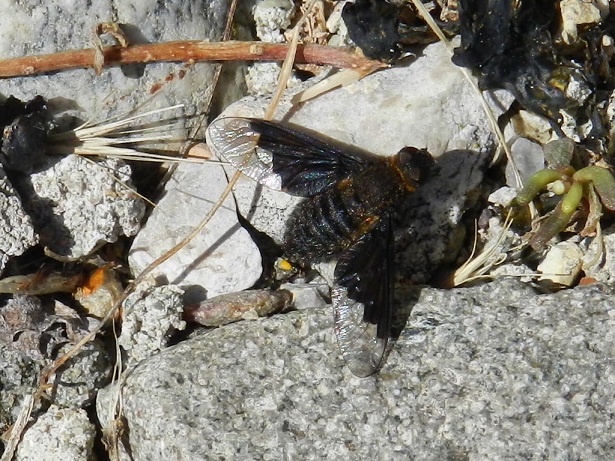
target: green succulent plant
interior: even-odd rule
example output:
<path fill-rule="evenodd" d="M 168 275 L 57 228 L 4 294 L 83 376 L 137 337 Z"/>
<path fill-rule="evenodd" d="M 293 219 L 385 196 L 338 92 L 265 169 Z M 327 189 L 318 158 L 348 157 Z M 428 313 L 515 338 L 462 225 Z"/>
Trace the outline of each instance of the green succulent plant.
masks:
<path fill-rule="evenodd" d="M 615 211 L 615 179 L 611 171 L 604 167 L 593 165 L 576 170 L 571 166 L 572 156 L 574 149 L 574 142 L 568 139 L 561 139 L 550 142 L 546 145 L 544 150 L 547 167 L 533 174 L 514 200 L 517 207 L 525 207 L 531 202 L 544 190 L 548 189 L 557 195 L 562 195 L 561 199 L 555 208 L 539 225 L 532 235 L 529 241 L 530 246 L 537 250 L 542 248 L 555 236 L 567 227 L 583 200 L 587 200 L 589 207 L 585 226 L 580 235 L 589 235 L 594 231 L 602 213 L 603 206 L 609 210 Z"/>

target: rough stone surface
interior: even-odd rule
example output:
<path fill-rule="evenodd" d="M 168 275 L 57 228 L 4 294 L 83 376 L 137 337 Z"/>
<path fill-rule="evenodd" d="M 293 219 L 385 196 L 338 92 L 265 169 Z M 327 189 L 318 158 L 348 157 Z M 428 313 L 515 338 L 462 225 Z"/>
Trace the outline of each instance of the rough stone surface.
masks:
<path fill-rule="evenodd" d="M 450 55 L 441 44 L 432 44 L 425 49 L 423 55 L 410 65 L 391 68 L 375 73 L 347 86 L 319 96 L 290 110 L 290 95 L 279 105 L 274 119 L 288 121 L 380 155 L 393 155 L 402 148 L 408 146 L 426 148 L 437 157 L 445 151 L 462 148 L 480 151 L 487 151 L 494 144 L 490 125 L 485 115 L 477 95 L 458 69 L 450 61 Z M 243 115 L 262 116 L 268 102 L 267 98 L 247 97 L 228 108 L 221 116 Z M 507 92 L 499 91 L 494 94 L 495 100 L 500 102 L 493 104 L 496 117 L 513 101 Z M 308 87 L 314 82 L 307 82 Z"/>
<path fill-rule="evenodd" d="M 361 381 L 345 369 L 334 342 L 330 309 L 305 310 L 252 322 L 245 321 L 210 332 L 148 358 L 127 376 L 124 405 L 130 453 L 135 461 L 146 459 L 418 459 L 609 460 L 615 447 L 613 418 L 614 292 L 601 286 L 578 288 L 553 295 L 538 295 L 522 284 L 507 282 L 448 292 L 425 289 L 381 374 Z M 281 117 L 372 151 L 389 155 L 406 145 L 426 147 L 439 158 L 444 186 L 428 186 L 416 196 L 416 214 L 408 216 L 418 229 L 404 236 L 425 248 L 422 253 L 409 245 L 397 252 L 401 262 L 433 264 L 454 252 L 443 242 L 458 239 L 455 226 L 480 182 L 492 140 L 477 99 L 443 53 L 434 45 L 412 66 L 386 70 L 348 87 L 323 96 L 287 115 L 288 104 L 282 107 Z M 90 47 L 90 30 L 97 21 L 115 20 L 128 26 L 133 42 L 219 38 L 229 0 L 180 2 L 95 0 L 60 2 L 12 2 L 9 15 L 0 16 L 2 55 L 6 57 Z M 155 94 L 147 109 L 183 102 L 186 115 L 199 112 L 211 89 L 212 65 L 168 63 L 105 69 L 99 77 L 91 70 L 76 70 L 45 76 L 0 81 L 0 93 L 26 100 L 39 93 L 49 98 L 52 111 L 87 119 L 101 119 L 137 108 Z M 94 432 L 83 411 L 61 410 L 54 406 L 25 435 L 17 459 L 88 459 Z M 210 266 L 193 281 L 183 277 L 196 258 L 193 253 L 179 259 L 178 272 L 164 271 L 170 280 L 207 287 L 209 296 L 246 287 L 260 274 L 260 258 L 248 236 L 229 241 L 228 259 L 213 251 L 207 259 Z M 36 385 L 40 364 L 3 343 L 0 347 L 0 416 L 3 427 L 12 422 L 15 403 Z M 237 191 L 241 213 L 273 236 L 280 236 L 295 199 L 259 188 L 244 178 Z M 5 244 L 20 254 L 38 238 L 10 192 L 12 234 L 0 238 L 0 268 L 4 263 Z M 175 231 L 153 226 L 147 245 L 163 244 L 158 255 L 192 228 L 187 221 Z M 189 191 L 168 212 L 168 222 L 182 215 L 204 215 L 186 199 Z M 218 182 L 201 172 L 190 187 L 205 189 Z M 313 287 L 300 305 L 321 303 Z M 267 101 L 253 99 L 253 115 L 260 116 Z M 21 331 L 13 342 L 26 341 L 31 332 Z M 215 235 L 220 226 L 216 223 L 204 232 Z M 199 256 L 218 243 L 207 241 Z M 23 229 L 23 237 L 11 243 L 17 229 Z M 188 190 L 180 176 L 172 181 Z M 252 269 L 240 274 L 249 259 Z M 613 244 L 607 243 L 608 260 Z"/>
<path fill-rule="evenodd" d="M 127 363 L 131 366 L 156 353 L 167 346 L 167 342 L 172 333 L 185 328 L 185 323 L 182 319 L 183 309 L 183 303 L 182 296 L 184 292 L 178 287 L 169 285 L 148 289 L 143 288 L 130 295 L 124 303 L 122 327 L 122 331 L 117 344 L 125 349 L 128 357 Z"/>
<path fill-rule="evenodd" d="M 166 350 L 140 364 L 126 380 L 123 395 L 124 412 L 130 436 L 130 448 L 135 461 L 155 459 L 195 460 L 216 459 L 391 459 L 395 460 L 490 459 L 524 460 L 531 459 L 608 459 L 615 443 L 612 394 L 615 371 L 612 361 L 615 350 L 615 304 L 612 290 L 602 286 L 585 286 L 551 295 L 540 295 L 521 283 L 505 280 L 474 288 L 450 290 L 423 289 L 406 326 L 379 375 L 365 379 L 355 378 L 344 366 L 333 339 L 331 311 L 327 309 L 303 310 L 253 322 L 247 321 L 225 326 Z"/>
<path fill-rule="evenodd" d="M 96 433 L 94 425 L 89 421 L 85 411 L 78 409 L 64 409 L 52 404 L 45 414 L 41 415 L 31 427 L 27 429 L 18 448 L 15 459 L 21 461 L 95 461 L 93 450 L 94 440 Z"/>
<path fill-rule="evenodd" d="M 566 43 L 573 43 L 578 39 L 577 32 L 577 28 L 581 26 L 585 26 L 598 23 L 608 15 L 609 9 L 609 4 L 608 0 L 599 0 L 588 2 L 584 2 L 580 0 L 561 0 L 560 4 L 560 8 L 562 20 L 562 37 Z"/>
<path fill-rule="evenodd" d="M 43 367 L 42 362 L 20 351 L 14 349 L 3 342 L 0 346 L 0 360 L 3 365 L 0 369 L 0 384 L 2 391 L 0 394 L 0 423 L 1 427 L 6 428 L 14 423 L 18 415 L 24 396 L 31 394 L 37 387 L 39 374 Z"/>
<path fill-rule="evenodd" d="M 606 230 L 603 236 L 604 245 L 603 258 L 603 264 L 594 265 L 584 268 L 586 276 L 596 279 L 597 281 L 611 285 L 615 282 L 615 229 L 611 228 Z"/>
<path fill-rule="evenodd" d="M 257 96 L 270 95 L 276 90 L 278 83 L 281 66 L 276 62 L 262 62 L 264 63 L 255 62 L 249 67 L 245 76 L 248 94 Z M 302 82 L 292 74 L 287 84 L 287 88 L 294 88 Z"/>
<path fill-rule="evenodd" d="M 54 387 L 51 393 L 54 403 L 66 407 L 84 407 L 93 402 L 98 389 L 102 388 L 110 382 L 113 369 L 112 361 L 109 352 L 105 349 L 105 345 L 100 339 L 95 339 L 82 347 L 71 360 L 57 372 L 53 381 Z M 62 348 L 58 356 L 67 352 L 75 345 L 69 344 Z"/>
<path fill-rule="evenodd" d="M 140 43 L 197 39 L 216 41 L 221 37 L 230 0 L 213 0 L 182 2 L 92 0 L 78 0 L 71 2 L 35 0 L 4 5 L 11 11 L 0 18 L 3 33 L 0 39 L 0 54 L 6 58 L 91 48 L 91 30 L 98 22 L 115 21 L 121 23 L 130 43 Z M 92 69 L 64 71 L 42 76 L 0 80 L 0 99 L 12 95 L 27 101 L 38 93 L 47 98 L 55 121 L 60 127 L 73 126 L 81 120 L 102 120 L 135 110 L 139 112 L 182 103 L 185 108 L 173 114 L 179 121 L 175 139 L 186 139 L 186 128 L 196 120 L 187 116 L 203 112 L 213 88 L 211 82 L 214 71 L 214 65 L 201 63 L 162 63 L 145 65 L 104 68 L 98 77 Z M 119 210 L 105 208 L 106 200 L 128 193 L 125 188 L 109 189 L 104 200 L 89 194 L 91 183 L 98 180 L 98 169 L 72 164 L 74 170 L 65 184 L 56 176 L 40 186 L 48 209 L 66 208 L 74 214 L 53 215 L 52 219 L 65 224 L 69 223 L 89 235 L 66 234 L 81 248 L 71 247 L 67 254 L 76 257 L 90 251 L 99 238 L 95 231 L 112 228 L 115 233 L 121 225 L 109 219 Z M 24 393 L 34 391 L 42 364 L 3 343 L 0 347 L 1 362 L 0 379 L 0 422 L 3 431 L 14 422 L 15 407 Z M 20 459 L 47 459 L 80 460 L 89 457 L 82 454 L 92 442 L 86 442 L 68 425 L 62 424 L 69 419 L 54 411 L 48 415 L 58 418 L 30 438 L 24 438 Z M 0 229 L 11 228 L 0 234 L 0 270 L 8 256 L 18 255 L 37 242 L 38 237 L 26 214 L 21 209 L 15 194 L 1 175 L 0 182 Z M 76 191 L 69 202 L 51 203 L 55 198 L 44 193 L 63 194 Z M 65 243 L 64 235 L 48 237 L 46 243 L 54 251 L 59 252 L 56 243 Z M 80 450 L 56 452 L 55 448 L 72 439 Z M 102 36 L 104 45 L 115 44 L 109 36 Z M 29 333 L 20 332 L 15 338 L 24 340 Z M 137 213 L 128 218 L 136 221 L 142 216 Z M 123 233 L 133 233 L 138 229 L 131 223 L 132 231 Z M 81 381 L 70 382 L 79 388 Z M 250 2 L 241 2 L 242 8 Z M 90 428 L 92 439 L 95 432 Z M 97 364 L 84 360 L 92 366 Z"/>
<path fill-rule="evenodd" d="M 74 311 L 67 308 L 63 310 L 47 299 L 43 300 L 33 296 L 15 295 L 3 302 L 0 312 L 0 361 L 3 365 L 0 369 L 0 427 L 7 427 L 14 423 L 23 397 L 33 392 L 37 385 L 40 371 L 52 360 L 57 358 L 59 351 L 68 344 L 72 344 L 87 333 L 86 322 Z M 97 342 L 99 349 L 87 345 L 74 361 L 69 362 L 62 370 L 54 388 L 48 391 L 60 401 L 71 406 L 80 406 L 93 397 L 95 388 L 106 385 L 107 381 L 101 378 L 101 361 L 95 359 L 102 354 L 106 359 L 106 354 L 100 350 L 100 343 Z M 106 369 L 102 370 L 103 376 L 109 376 L 111 369 L 107 358 Z"/>
<path fill-rule="evenodd" d="M 230 0 L 178 2 L 96 0 L 92 1 L 79 0 L 72 3 L 35 1 L 12 3 L 10 18 L 5 15 L 0 19 L 3 35 L 0 39 L 0 53 L 6 58 L 57 52 L 92 47 L 91 36 L 92 30 L 97 23 L 111 21 L 119 23 L 130 44 L 139 44 L 178 40 L 201 39 L 215 41 L 222 35 Z M 25 101 L 39 93 L 49 100 L 49 106 L 55 122 L 61 127 L 74 126 L 74 119 L 99 121 L 133 111 L 142 112 L 182 103 L 185 107 L 172 115 L 177 116 L 175 139 L 187 138 L 187 128 L 193 125 L 195 118 L 181 116 L 201 113 L 213 89 L 211 82 L 214 72 L 214 65 L 205 63 L 161 63 L 105 68 L 99 76 L 91 69 L 78 69 L 39 76 L 7 79 L 0 81 L 0 96 L 13 95 Z M 83 248 L 71 247 L 65 256 L 77 257 L 90 251 L 98 238 L 102 226 L 111 225 L 105 216 L 85 216 L 94 205 L 83 205 L 78 199 L 73 203 L 57 205 L 71 210 L 73 216 L 53 216 L 52 222 L 64 225 L 65 220 L 92 232 L 87 236 L 73 235 L 69 228 L 61 235 L 48 236 L 46 244 L 55 244 L 57 240 L 65 244 L 67 238 L 76 239 L 74 243 Z M 6 261 L 4 245 L 9 245 L 16 254 L 36 242 L 35 238 L 26 221 L 20 222 L 20 212 L 7 211 L 7 217 L 13 219 L 10 223 L 14 228 L 10 238 L 0 238 L 0 269 Z M 105 46 L 116 43 L 106 34 L 101 40 Z M 96 177 L 85 176 L 81 180 L 92 182 Z M 110 211 L 96 207 L 104 214 Z M 57 247 L 51 250 L 63 254 Z M 83 221 L 89 218 L 98 222 Z"/>
<path fill-rule="evenodd" d="M 284 42 L 283 32 L 289 28 L 295 9 L 293 2 L 288 0 L 261 0 L 255 6 L 253 11 L 257 37 L 262 41 L 267 42 Z"/>
<path fill-rule="evenodd" d="M 77 259 L 88 255 L 100 245 L 106 242 L 114 242 L 120 235 L 133 236 L 139 229 L 140 221 L 145 211 L 145 204 L 130 188 L 130 167 L 120 160 L 108 159 L 94 163 L 75 155 L 56 159 L 53 166 L 20 181 L 20 189 L 24 196 L 24 206 L 33 218 L 35 226 L 40 235 L 41 243 L 53 252 L 69 259 Z"/>
<path fill-rule="evenodd" d="M 286 41 L 283 32 L 289 28 L 296 8 L 291 0 L 262 0 L 257 2 L 253 9 L 253 13 L 257 37 L 264 42 L 275 42 L 280 43 Z M 247 93 L 254 95 L 271 95 L 276 89 L 282 64 L 275 62 L 254 62 L 249 65 L 246 76 Z M 293 75 L 289 80 L 287 88 L 298 85 L 299 80 Z"/>
<path fill-rule="evenodd" d="M 66 306 L 62 307 L 46 298 L 41 299 L 33 296 L 15 295 L 3 303 L 0 309 L 0 361 L 3 365 L 0 369 L 0 427 L 7 427 L 14 423 L 24 396 L 32 393 L 37 387 L 41 370 L 51 362 L 69 349 L 88 332 L 88 321 L 76 312 Z M 92 402 L 97 390 L 109 383 L 112 370 L 112 364 L 105 346 L 101 340 L 97 339 L 87 344 L 50 379 L 51 387 L 46 391 L 55 404 L 68 407 L 85 407 Z"/>
<path fill-rule="evenodd" d="M 511 152 L 517 168 L 525 184 L 529 177 L 537 171 L 543 169 L 545 165 L 544 154 L 541 146 L 525 138 L 520 137 L 515 140 L 511 147 Z M 516 179 L 513 173 L 513 167 L 507 162 L 506 173 L 506 183 L 514 187 L 518 187 Z"/>
<path fill-rule="evenodd" d="M 547 285 L 550 283 L 556 284 L 566 287 L 574 286 L 579 277 L 582 267 L 583 252 L 578 243 L 574 238 L 566 241 L 556 243 L 550 246 L 544 258 L 536 268 L 536 271 L 542 275 L 537 279 Z"/>
<path fill-rule="evenodd" d="M 7 178 L 3 168 L 0 167 L 0 274 L 10 256 L 16 256 L 21 254 L 30 247 L 38 243 L 38 236 L 35 232 L 30 218 L 24 210 L 20 199 L 16 191 Z"/>
<path fill-rule="evenodd" d="M 298 283 L 288 283 L 282 284 L 280 288 L 289 290 L 293 295 L 293 307 L 297 309 L 302 309 L 318 307 L 325 307 L 330 300 L 330 294 L 329 285 L 323 281 L 320 283 L 308 283 L 304 284 Z"/>
<path fill-rule="evenodd" d="M 204 230 L 171 258 L 156 268 L 152 275 L 165 277 L 169 283 L 184 286 L 196 285 L 206 289 L 208 297 L 244 289 L 252 286 L 261 274 L 261 261 L 260 252 L 247 232 L 239 223 L 232 196 L 229 196 L 207 225 Z M 133 272 L 137 275 L 155 259 L 171 248 L 197 226 L 221 195 L 227 184 L 227 178 L 219 165 L 201 165 L 187 164 L 179 166 L 165 187 L 163 195 L 144 227 L 136 238 L 130 251 L 129 260 Z"/>

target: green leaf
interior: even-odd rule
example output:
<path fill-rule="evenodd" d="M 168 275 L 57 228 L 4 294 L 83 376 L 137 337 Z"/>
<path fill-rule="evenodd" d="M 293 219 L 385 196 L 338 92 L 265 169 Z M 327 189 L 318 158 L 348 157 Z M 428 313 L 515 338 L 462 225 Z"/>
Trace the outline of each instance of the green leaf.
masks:
<path fill-rule="evenodd" d="M 547 168 L 537 172 L 531 176 L 524 187 L 517 195 L 515 200 L 517 205 L 524 206 L 530 203 L 548 184 L 560 179 L 563 179 L 564 175 L 560 172 L 552 169 Z"/>
<path fill-rule="evenodd" d="M 604 206 L 610 210 L 615 210 L 615 179 L 609 170 L 598 166 L 589 166 L 577 171 L 573 176 L 574 181 L 587 182 L 592 182 Z"/>
<path fill-rule="evenodd" d="M 532 237 L 529 242 L 532 248 L 538 250 L 545 246 L 552 238 L 560 232 L 565 229 L 582 198 L 583 194 L 583 185 L 579 183 L 573 183 L 567 194 L 563 198 L 548 218 L 542 223 L 540 227 Z"/>

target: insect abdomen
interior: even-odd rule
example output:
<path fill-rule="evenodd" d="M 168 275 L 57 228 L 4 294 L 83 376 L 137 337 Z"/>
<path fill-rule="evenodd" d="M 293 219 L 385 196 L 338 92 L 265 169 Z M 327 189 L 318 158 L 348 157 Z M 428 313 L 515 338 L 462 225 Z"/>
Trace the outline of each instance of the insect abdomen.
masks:
<path fill-rule="evenodd" d="M 386 184 L 386 186 L 375 186 L 372 175 L 368 184 L 364 175 L 360 174 L 356 177 L 339 181 L 332 187 L 300 204 L 289 220 L 285 234 L 285 249 L 288 257 L 292 260 L 300 262 L 320 262 L 332 258 L 348 247 L 351 243 L 373 228 L 384 214 L 389 212 L 392 204 L 396 202 L 400 188 L 399 183 L 386 181 L 378 184 Z M 373 171 L 370 173 L 382 173 L 382 171 Z"/>

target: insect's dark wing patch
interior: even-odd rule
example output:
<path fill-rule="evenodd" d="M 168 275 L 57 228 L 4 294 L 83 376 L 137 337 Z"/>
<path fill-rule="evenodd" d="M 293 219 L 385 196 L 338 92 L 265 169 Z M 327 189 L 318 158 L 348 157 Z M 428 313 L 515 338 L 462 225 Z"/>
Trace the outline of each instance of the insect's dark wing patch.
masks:
<path fill-rule="evenodd" d="M 364 162 L 359 158 L 342 152 L 334 146 L 320 139 L 289 127 L 279 122 L 237 117 L 217 119 L 208 127 L 209 146 L 213 153 L 227 160 L 235 167 L 251 178 L 268 187 L 295 195 L 308 197 L 316 194 L 331 186 L 338 180 L 359 169 Z"/>
<path fill-rule="evenodd" d="M 359 377 L 369 376 L 380 368 L 391 331 L 393 287 L 393 238 L 389 216 L 386 217 L 375 229 L 363 236 L 341 255 L 335 270 L 335 284 L 332 291 L 335 316 L 335 330 L 341 352 L 350 370 Z"/>

